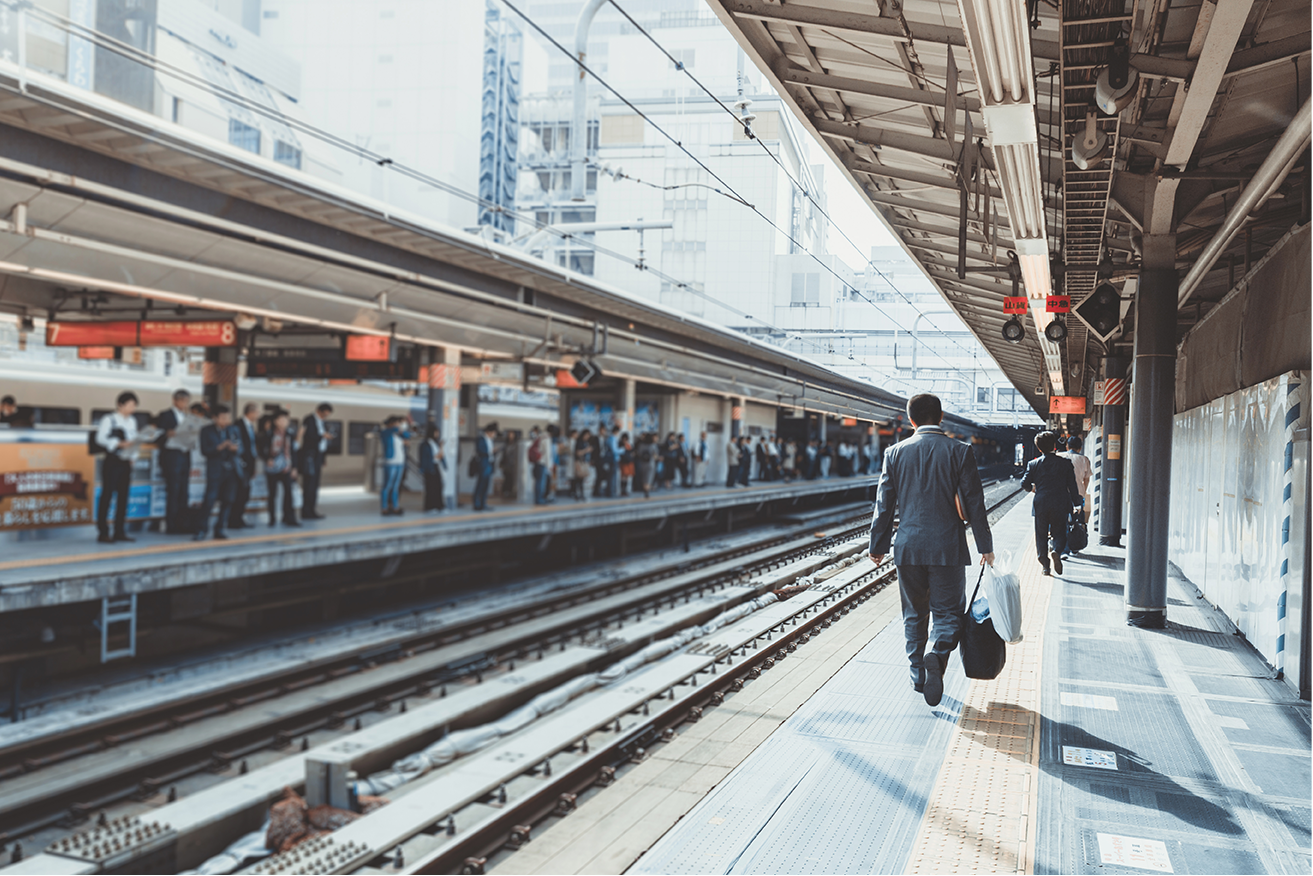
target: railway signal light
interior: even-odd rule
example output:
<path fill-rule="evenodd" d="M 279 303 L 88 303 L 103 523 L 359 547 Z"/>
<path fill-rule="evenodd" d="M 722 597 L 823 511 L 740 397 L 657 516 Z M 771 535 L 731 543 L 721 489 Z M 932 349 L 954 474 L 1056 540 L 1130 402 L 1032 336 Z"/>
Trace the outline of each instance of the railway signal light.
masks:
<path fill-rule="evenodd" d="M 1064 323 L 1060 319 L 1056 318 L 1045 327 L 1044 333 L 1047 339 L 1054 343 L 1058 343 L 1064 340 L 1067 336 L 1067 330 Z"/>
<path fill-rule="evenodd" d="M 1101 283 L 1087 298 L 1074 308 L 1072 312 L 1081 320 L 1100 341 L 1106 342 L 1118 330 L 1121 320 L 1121 298 L 1117 288 L 1109 283 Z"/>
<path fill-rule="evenodd" d="M 585 359 L 578 359 L 570 369 L 571 376 L 579 386 L 587 386 L 600 372 L 596 365 L 590 361 Z"/>
<path fill-rule="evenodd" d="M 1011 343 L 1019 343 L 1025 339 L 1025 328 L 1017 317 L 1013 316 L 1002 326 L 1002 335 L 1005 340 Z"/>

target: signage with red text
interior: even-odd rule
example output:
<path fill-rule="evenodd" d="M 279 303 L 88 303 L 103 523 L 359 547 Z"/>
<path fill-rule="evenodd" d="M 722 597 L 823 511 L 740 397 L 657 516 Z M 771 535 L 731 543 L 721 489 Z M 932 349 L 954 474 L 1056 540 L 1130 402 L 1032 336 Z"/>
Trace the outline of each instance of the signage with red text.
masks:
<path fill-rule="evenodd" d="M 1046 298 L 1046 312 L 1051 313 L 1069 313 L 1071 310 L 1071 301 L 1070 296 L 1064 295 L 1051 295 Z"/>
<path fill-rule="evenodd" d="M 388 336 L 366 335 L 349 335 L 346 340 L 345 355 L 346 361 L 363 362 L 386 362 L 391 361 L 391 340 Z"/>
<path fill-rule="evenodd" d="M 1028 309 L 1028 300 L 1025 296 L 1005 297 L 1004 304 L 1004 312 L 1007 314 L 1018 315 L 1025 314 Z"/>
<path fill-rule="evenodd" d="M 51 321 L 46 326 L 46 345 L 58 347 L 115 347 L 170 346 L 220 347 L 233 346 L 237 343 L 237 331 L 233 322 L 225 320 L 199 321 L 146 321 L 73 322 Z"/>
<path fill-rule="evenodd" d="M 1069 414 L 1084 415 L 1086 411 L 1086 401 L 1085 397 L 1050 396 L 1050 414 Z"/>
<path fill-rule="evenodd" d="M 78 349 L 78 358 L 85 360 L 112 360 L 116 358 L 118 348 L 111 346 L 80 346 Z"/>

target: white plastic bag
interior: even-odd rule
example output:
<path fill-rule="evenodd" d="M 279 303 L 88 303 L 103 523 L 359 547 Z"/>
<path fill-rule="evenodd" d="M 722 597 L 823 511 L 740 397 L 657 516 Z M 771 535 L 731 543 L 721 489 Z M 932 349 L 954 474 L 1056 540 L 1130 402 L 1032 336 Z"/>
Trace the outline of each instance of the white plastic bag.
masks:
<path fill-rule="evenodd" d="M 983 585 L 995 631 L 1006 643 L 1015 644 L 1023 640 L 1019 577 L 1012 567 L 1012 558 L 1010 552 L 997 556 L 993 566 L 985 566 Z"/>

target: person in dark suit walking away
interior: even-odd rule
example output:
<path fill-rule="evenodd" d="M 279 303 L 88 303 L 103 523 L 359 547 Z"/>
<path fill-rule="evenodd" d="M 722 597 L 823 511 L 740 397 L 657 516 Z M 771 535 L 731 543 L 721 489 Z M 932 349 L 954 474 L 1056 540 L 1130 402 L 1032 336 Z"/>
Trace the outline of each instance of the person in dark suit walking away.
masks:
<path fill-rule="evenodd" d="M 214 539 L 227 539 L 225 529 L 237 488 L 237 481 L 242 477 L 241 442 L 237 427 L 232 424 L 230 411 L 225 405 L 217 405 L 213 410 L 213 421 L 200 431 L 200 450 L 206 461 L 206 493 L 200 509 L 198 530 L 193 537 L 196 541 L 203 541 L 208 534 L 210 515 L 217 500 L 220 512 L 215 522 Z"/>
<path fill-rule="evenodd" d="M 326 426 L 326 419 L 334 411 L 329 403 L 321 403 L 312 414 L 304 418 L 299 439 L 299 451 L 298 468 L 302 477 L 302 519 L 322 519 L 323 515 L 318 512 L 317 505 L 318 493 L 331 435 Z"/>
<path fill-rule="evenodd" d="M 1029 463 L 1021 485 L 1023 490 L 1034 492 L 1033 511 L 1037 556 L 1044 575 L 1050 575 L 1050 556 L 1052 560 L 1052 572 L 1063 575 L 1062 557 L 1067 551 L 1067 522 L 1071 509 L 1080 509 L 1084 501 L 1081 496 L 1071 460 L 1055 454 L 1058 438 L 1052 431 L 1043 431 L 1035 437 L 1035 445 L 1043 455 Z M 1051 534 L 1052 552 L 1048 553 Z"/>
<path fill-rule="evenodd" d="M 494 470 L 494 438 L 496 434 L 496 424 L 488 424 L 483 430 L 475 445 L 475 465 L 476 483 L 473 494 L 473 508 L 476 512 L 489 510 L 486 503 L 489 489 Z"/>
<path fill-rule="evenodd" d="M 993 565 L 993 546 L 977 464 L 972 446 L 948 437 L 939 425 L 943 415 L 939 397 L 919 393 L 908 402 L 907 414 L 917 429 L 912 437 L 887 449 L 877 489 L 877 501 L 871 529 L 870 556 L 878 565 L 892 548 L 898 575 L 907 652 L 913 686 L 932 708 L 941 702 L 947 659 L 958 643 L 960 619 L 965 607 L 965 568 L 972 561 L 966 542 L 963 517 L 970 526 L 983 564 Z M 925 652 L 931 615 L 933 619 L 932 650 Z M 894 512 L 899 514 L 898 533 L 894 539 Z"/>
<path fill-rule="evenodd" d="M 236 482 L 236 491 L 227 527 L 234 529 L 241 529 L 249 527 L 244 518 L 250 497 L 251 482 L 255 474 L 257 455 L 257 425 L 260 414 L 259 404 L 247 403 L 243 409 L 243 416 L 235 425 L 240 441 L 239 459 L 242 465 L 241 473 Z"/>

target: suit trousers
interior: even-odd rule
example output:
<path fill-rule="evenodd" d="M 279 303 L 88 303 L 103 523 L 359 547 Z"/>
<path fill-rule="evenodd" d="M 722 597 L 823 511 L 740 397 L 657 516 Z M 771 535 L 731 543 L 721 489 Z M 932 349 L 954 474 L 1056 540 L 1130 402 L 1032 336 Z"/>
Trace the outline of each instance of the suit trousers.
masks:
<path fill-rule="evenodd" d="M 158 456 L 161 473 L 165 482 L 165 531 L 172 534 L 185 533 L 190 534 L 193 528 L 189 525 L 188 514 L 188 497 L 190 474 L 190 455 L 187 451 L 165 448 L 160 451 Z"/>
<path fill-rule="evenodd" d="M 311 463 L 302 472 L 302 492 L 303 496 L 302 511 L 302 516 L 313 516 L 317 514 L 317 502 L 320 480 L 320 473 L 316 464 Z"/>
<path fill-rule="evenodd" d="M 97 527 L 101 536 L 110 536 L 109 510 L 112 499 L 114 506 L 113 533 L 116 537 L 126 535 L 126 521 L 129 499 L 129 493 L 132 470 L 132 463 L 122 459 L 111 452 L 103 457 L 101 473 L 101 490 L 97 505 Z"/>
<path fill-rule="evenodd" d="M 246 524 L 244 519 L 251 492 L 251 477 L 240 475 L 236 477 L 235 492 L 229 516 L 229 527 L 240 528 Z M 249 468 L 254 468 L 252 463 Z"/>
<path fill-rule="evenodd" d="M 1067 532 L 1068 516 L 1065 511 L 1047 510 L 1036 509 L 1034 513 L 1035 542 L 1039 563 L 1047 570 L 1050 566 L 1050 559 L 1048 554 L 1050 535 L 1052 540 L 1052 551 L 1062 554 L 1067 553 Z"/>
<path fill-rule="evenodd" d="M 942 667 L 946 667 L 948 655 L 957 647 L 961 618 L 965 605 L 965 566 L 910 565 L 897 566 L 905 632 L 906 651 L 910 665 L 912 684 L 917 685 L 923 682 L 924 657 L 931 620 L 933 615 L 932 653 L 940 657 Z"/>

